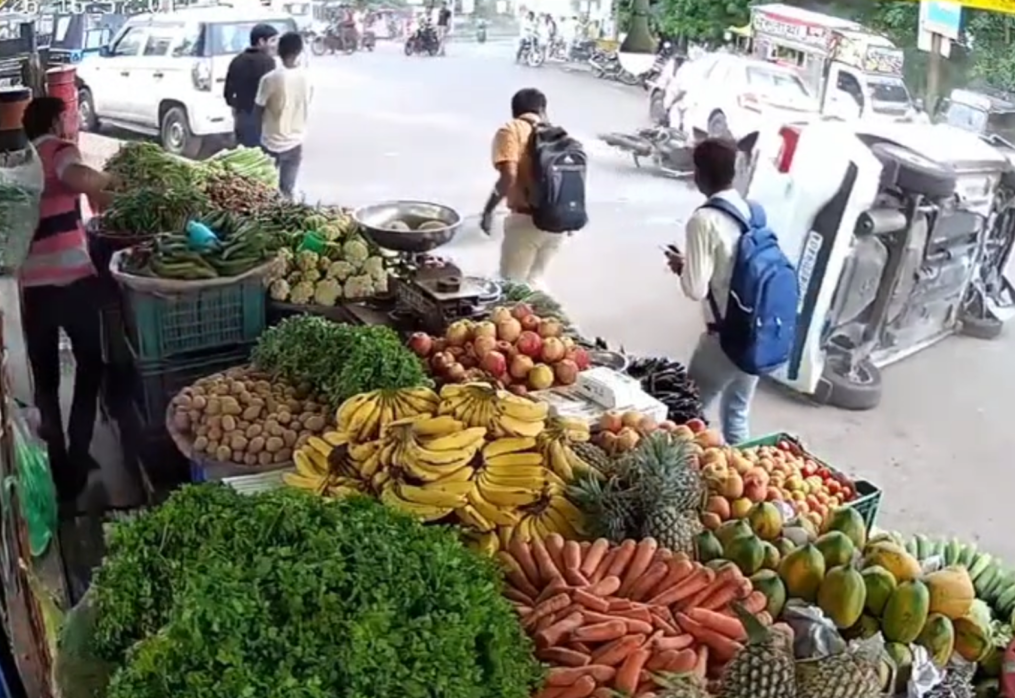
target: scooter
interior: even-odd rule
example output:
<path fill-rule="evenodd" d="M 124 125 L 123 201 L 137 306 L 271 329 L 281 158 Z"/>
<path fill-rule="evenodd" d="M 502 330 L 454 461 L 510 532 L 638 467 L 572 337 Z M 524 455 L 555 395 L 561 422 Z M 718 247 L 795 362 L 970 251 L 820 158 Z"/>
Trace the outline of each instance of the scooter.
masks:
<path fill-rule="evenodd" d="M 634 133 L 613 132 L 600 135 L 600 140 L 631 155 L 636 168 L 642 168 L 643 160 L 647 160 L 650 168 L 665 176 L 677 179 L 688 179 L 693 173 L 692 152 L 695 144 L 708 136 L 704 133 L 696 130 L 689 139 L 686 131 L 666 126 L 657 126 L 640 129 Z"/>

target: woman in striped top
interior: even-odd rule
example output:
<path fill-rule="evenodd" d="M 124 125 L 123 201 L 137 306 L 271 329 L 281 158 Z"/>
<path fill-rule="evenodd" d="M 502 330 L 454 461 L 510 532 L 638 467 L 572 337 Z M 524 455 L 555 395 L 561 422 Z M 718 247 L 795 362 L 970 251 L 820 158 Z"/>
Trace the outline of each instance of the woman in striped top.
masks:
<path fill-rule="evenodd" d="M 22 301 L 22 318 L 28 357 L 33 376 L 35 401 L 41 417 L 40 435 L 47 442 L 54 481 L 61 502 L 73 503 L 87 484 L 89 471 L 99 467 L 89 452 L 97 413 L 103 370 L 97 275 L 90 257 L 81 211 L 81 194 L 102 200 L 111 178 L 85 165 L 75 144 L 63 138 L 64 101 L 53 96 L 34 99 L 25 109 L 22 122 L 25 134 L 38 151 L 45 175 L 39 223 L 27 259 L 19 273 Z M 59 395 L 60 379 L 59 333 L 62 328 L 70 340 L 76 365 L 72 405 L 67 436 L 65 440 Z"/>

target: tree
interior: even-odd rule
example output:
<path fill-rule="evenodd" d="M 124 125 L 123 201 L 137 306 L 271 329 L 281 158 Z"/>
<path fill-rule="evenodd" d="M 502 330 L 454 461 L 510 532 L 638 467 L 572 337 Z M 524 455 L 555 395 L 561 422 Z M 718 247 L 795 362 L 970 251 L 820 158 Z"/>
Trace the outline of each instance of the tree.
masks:
<path fill-rule="evenodd" d="M 665 35 L 676 37 L 686 42 L 713 46 L 721 42 L 727 29 L 732 26 L 744 26 L 750 19 L 750 0 L 660 0 L 657 16 L 660 29 Z"/>
<path fill-rule="evenodd" d="M 649 25 L 649 0 L 632 0 L 631 5 L 631 14 L 626 36 L 620 48 L 620 52 L 635 53 L 653 53 L 657 45 L 651 33 Z"/>

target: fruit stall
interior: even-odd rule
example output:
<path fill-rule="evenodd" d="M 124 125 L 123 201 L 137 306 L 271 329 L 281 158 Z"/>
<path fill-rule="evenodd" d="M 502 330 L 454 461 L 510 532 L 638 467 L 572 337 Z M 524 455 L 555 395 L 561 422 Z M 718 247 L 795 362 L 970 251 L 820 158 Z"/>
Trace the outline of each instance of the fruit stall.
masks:
<path fill-rule="evenodd" d="M 149 145 L 130 144 L 108 166 L 130 183 L 93 226 L 115 302 L 105 309 L 108 361 L 122 382 L 113 418 L 145 433 L 139 458 L 154 496 L 147 507 L 107 527 L 105 554 L 83 595 L 31 594 L 38 635 L 30 667 L 40 696 L 127 698 L 270 696 L 439 696 L 445 698 L 833 698 L 1002 696 L 1015 616 L 1015 569 L 972 543 L 878 530 L 877 515 L 892 499 L 873 483 L 841 469 L 788 432 L 730 445 L 709 425 L 684 365 L 669 358 L 629 356 L 583 334 L 553 298 L 522 285 L 470 276 L 434 251 L 452 239 L 462 219 L 448 207 L 420 202 L 388 202 L 351 211 L 282 201 L 273 193 L 275 171 L 257 152 L 238 149 L 197 164 L 180 162 Z M 34 561 L 18 548 L 25 569 Z"/>

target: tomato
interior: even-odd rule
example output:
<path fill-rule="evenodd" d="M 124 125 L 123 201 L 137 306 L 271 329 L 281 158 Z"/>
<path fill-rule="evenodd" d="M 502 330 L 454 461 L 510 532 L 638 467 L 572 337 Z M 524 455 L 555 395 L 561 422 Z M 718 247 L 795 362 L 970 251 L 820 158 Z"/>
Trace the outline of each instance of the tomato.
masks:
<path fill-rule="evenodd" d="M 842 485 L 835 479 L 831 479 L 826 482 L 826 488 L 827 492 L 831 495 L 835 495 L 839 493 L 842 489 Z"/>

